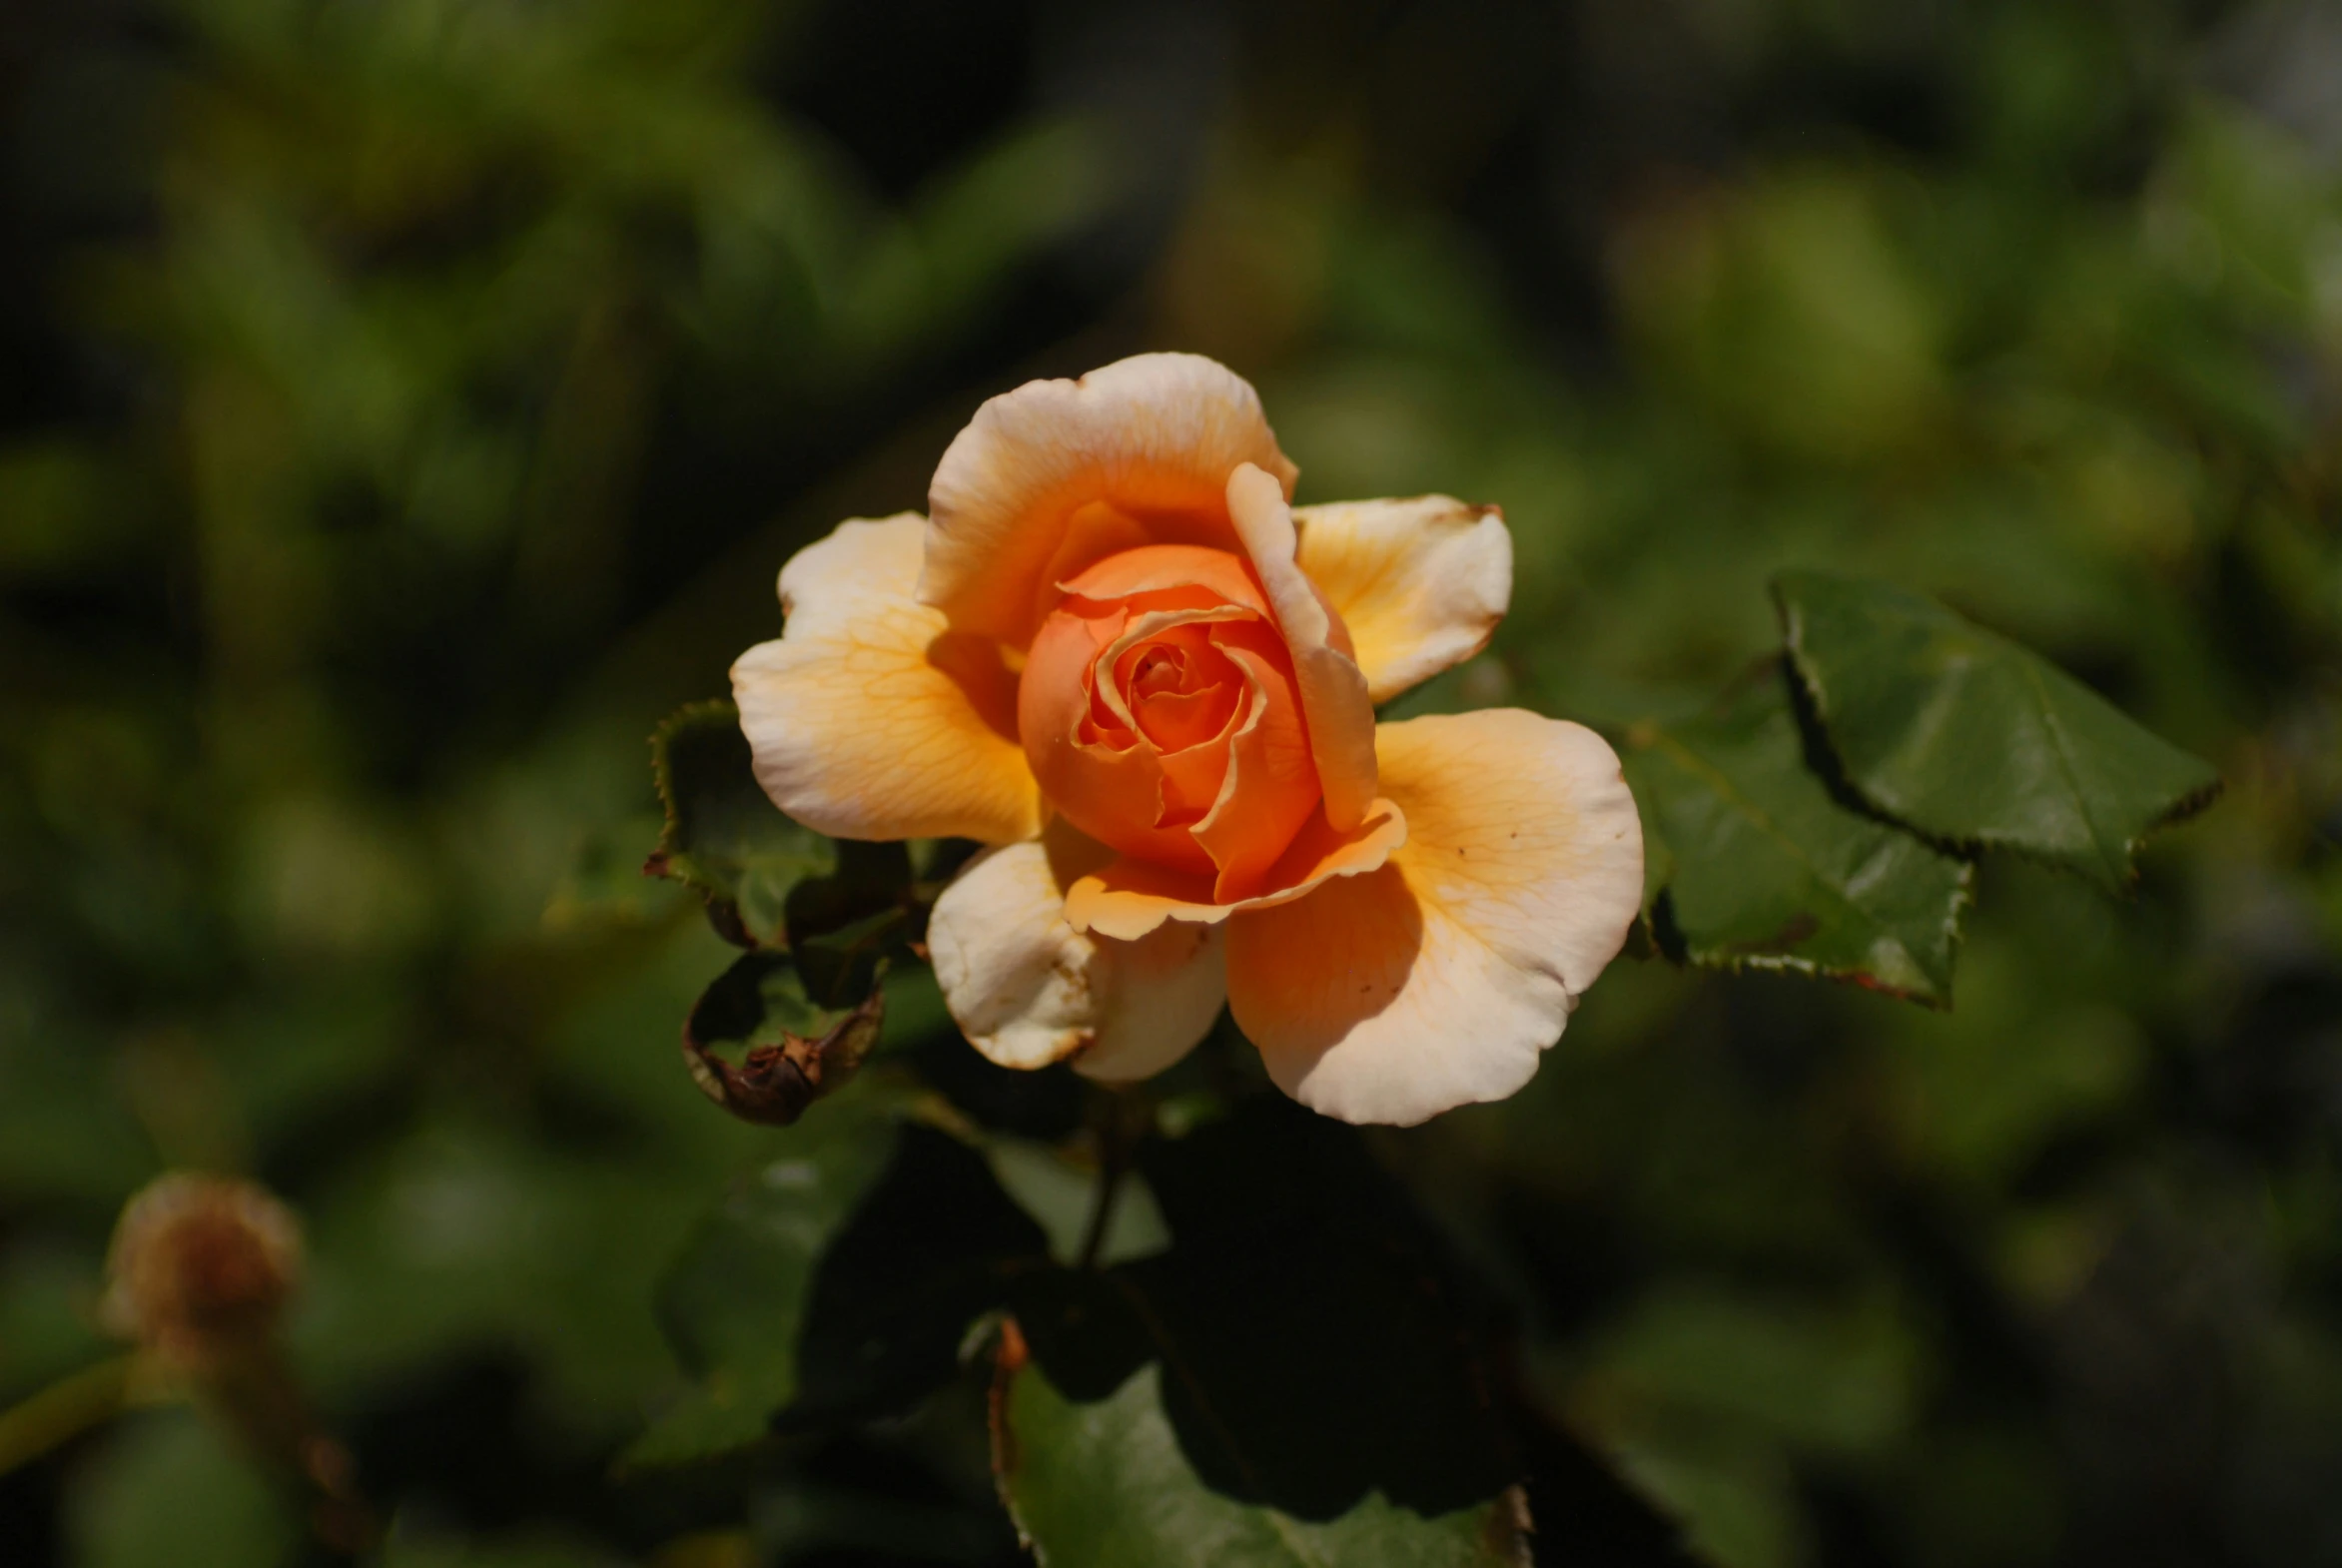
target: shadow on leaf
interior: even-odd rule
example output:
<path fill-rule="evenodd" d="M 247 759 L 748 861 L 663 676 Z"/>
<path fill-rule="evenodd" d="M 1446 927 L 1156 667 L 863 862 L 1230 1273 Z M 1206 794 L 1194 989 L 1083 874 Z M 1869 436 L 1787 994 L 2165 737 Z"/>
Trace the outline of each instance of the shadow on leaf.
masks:
<path fill-rule="evenodd" d="M 1163 1406 L 1189 1466 L 1210 1490 L 1304 1520 L 1332 1520 L 1373 1494 L 1429 1517 L 1495 1500 L 1513 1481 L 1483 1351 L 1487 1311 L 1349 1129 L 1265 1099 L 1183 1140 L 1156 1147 L 1142 1163 L 1175 1237 L 1169 1252 L 1089 1275 L 1058 1269 L 1025 1282 L 1015 1295 L 1018 1320 L 1036 1361 L 1068 1399 L 1093 1402 L 1113 1395 L 1149 1362 L 1160 1362 Z"/>

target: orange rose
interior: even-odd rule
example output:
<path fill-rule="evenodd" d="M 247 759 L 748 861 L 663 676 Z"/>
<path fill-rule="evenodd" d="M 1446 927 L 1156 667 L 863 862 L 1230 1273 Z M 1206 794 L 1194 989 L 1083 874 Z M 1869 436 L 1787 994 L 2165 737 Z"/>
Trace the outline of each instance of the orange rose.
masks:
<path fill-rule="evenodd" d="M 1213 361 L 1150 354 L 1069 382 L 1037 382 L 987 402 L 947 450 L 931 488 L 931 515 L 848 522 L 782 570 L 785 635 L 741 656 L 732 679 L 761 783 L 784 811 L 842 838 L 972 837 L 991 844 L 939 898 L 929 931 L 936 972 L 953 1016 L 980 1051 L 1012 1068 L 1062 1061 L 1107 1082 L 1150 1077 L 1193 1048 L 1225 1002 L 1282 1089 L 1318 1111 L 1354 1122 L 1408 1123 L 1517 1091 L 1624 938 L 1643 888 L 1640 826 L 1613 752 L 1591 730 L 1512 709 L 1376 725 L 1372 705 L 1479 651 L 1510 597 L 1511 547 L 1499 513 L 1437 496 L 1291 509 L 1294 466 L 1281 455 L 1251 388 Z"/>

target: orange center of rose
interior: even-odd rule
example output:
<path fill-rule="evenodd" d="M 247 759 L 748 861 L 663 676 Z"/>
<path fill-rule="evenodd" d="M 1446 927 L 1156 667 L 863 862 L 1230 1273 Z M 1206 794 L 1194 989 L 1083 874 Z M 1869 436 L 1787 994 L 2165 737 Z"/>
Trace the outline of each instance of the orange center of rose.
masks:
<path fill-rule="evenodd" d="M 1109 556 L 1064 585 L 1067 593 L 1036 634 L 1019 686 L 1020 738 L 1045 794 L 1076 828 L 1127 855 L 1210 876 L 1214 902 L 1252 896 L 1322 795 L 1288 655 L 1259 583 L 1243 560 L 1232 553 L 1189 545 L 1150 545 Z"/>

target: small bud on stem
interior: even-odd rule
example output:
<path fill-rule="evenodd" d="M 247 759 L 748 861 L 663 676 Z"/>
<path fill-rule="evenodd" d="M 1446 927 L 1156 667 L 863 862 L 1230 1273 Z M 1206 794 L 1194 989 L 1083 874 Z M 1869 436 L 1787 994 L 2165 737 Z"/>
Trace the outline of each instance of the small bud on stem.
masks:
<path fill-rule="evenodd" d="M 109 1287 L 102 1308 L 108 1326 L 133 1341 L 159 1374 L 190 1386 L 260 1459 L 300 1477 L 316 1494 L 312 1523 L 324 1544 L 344 1552 L 362 1551 L 378 1531 L 352 1487 L 352 1460 L 343 1446 L 317 1428 L 276 1332 L 302 1281 L 304 1250 L 298 1219 L 276 1196 L 250 1181 L 194 1173 L 170 1173 L 134 1195 L 119 1218 L 108 1258 Z"/>

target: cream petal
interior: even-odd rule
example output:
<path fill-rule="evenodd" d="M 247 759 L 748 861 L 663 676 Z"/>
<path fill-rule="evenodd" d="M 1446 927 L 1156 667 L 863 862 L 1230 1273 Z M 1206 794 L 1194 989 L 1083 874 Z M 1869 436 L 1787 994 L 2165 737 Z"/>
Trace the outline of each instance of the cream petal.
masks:
<path fill-rule="evenodd" d="M 1044 806 L 1015 729 L 1016 679 L 991 642 L 949 629 L 943 613 L 914 599 L 925 534 L 924 518 L 908 513 L 881 520 L 851 520 L 790 559 L 780 576 L 785 635 L 747 650 L 732 667 L 733 688 L 760 784 L 783 811 L 820 832 L 853 840 L 961 836 L 999 844 L 1032 837 L 1041 829 Z"/>
<path fill-rule="evenodd" d="M 1643 850 L 1639 819 L 1613 750 L 1589 729 L 1516 710 L 1489 710 L 1381 726 L 1378 741 L 1383 786 L 1408 815 L 1408 842 L 1373 874 L 1329 883 L 1295 903 L 1238 913 L 1229 922 L 1228 980 L 1232 1012 L 1281 1089 L 1314 1110 L 1352 1123 L 1413 1125 L 1461 1104 L 1504 1099 L 1526 1083 L 1581 996 L 1620 947 L 1641 903 Z"/>
<path fill-rule="evenodd" d="M 1191 355 L 1151 353 L 1115 363 L 1075 381 L 1037 381 L 986 401 L 947 449 L 931 484 L 929 538 L 920 598 L 946 611 L 954 626 L 1022 648 L 1047 612 L 1059 581 L 1068 580 L 1099 558 L 1144 542 L 1237 547 L 1226 513 L 1226 477 L 1240 462 L 1258 463 L 1288 490 L 1297 471 L 1278 449 L 1252 387 L 1214 361 Z"/>
<path fill-rule="evenodd" d="M 1367 683 L 1356 661 L 1335 641 L 1336 623 L 1296 562 L 1297 538 L 1284 490 L 1273 476 L 1246 462 L 1226 479 L 1227 508 L 1264 590 L 1290 654 L 1329 822 L 1338 832 L 1357 826 L 1376 798 L 1375 725 Z"/>
<path fill-rule="evenodd" d="M 1182 1060 L 1209 1032 L 1226 1001 L 1224 934 L 1220 927 L 1171 923 L 1133 943 L 1092 935 L 1108 978 L 1103 1023 L 1092 1046 L 1071 1059 L 1075 1071 L 1101 1084 L 1129 1084 L 1150 1078 Z"/>
<path fill-rule="evenodd" d="M 1112 854 L 1058 822 L 1043 839 L 988 850 L 971 861 L 936 901 L 927 934 L 935 972 L 954 1020 L 983 1055 L 1006 1068 L 1033 1069 L 1071 1058 L 1078 1072 L 1106 1082 L 1131 1082 L 1151 1076 L 1177 1061 L 1208 1032 L 1225 998 L 1223 946 L 1218 927 L 1169 926 L 1129 943 L 1073 930 L 1064 917 L 1065 887 L 1078 873 Z"/>
<path fill-rule="evenodd" d="M 1378 704 L 1477 653 L 1485 646 L 1508 606 L 1512 586 L 1513 548 L 1500 509 L 1433 495 L 1294 508 L 1299 566 L 1345 622 L 1372 701 Z"/>

